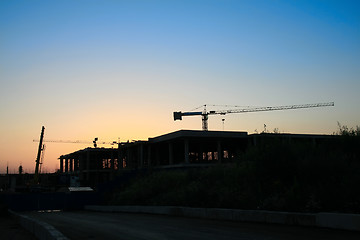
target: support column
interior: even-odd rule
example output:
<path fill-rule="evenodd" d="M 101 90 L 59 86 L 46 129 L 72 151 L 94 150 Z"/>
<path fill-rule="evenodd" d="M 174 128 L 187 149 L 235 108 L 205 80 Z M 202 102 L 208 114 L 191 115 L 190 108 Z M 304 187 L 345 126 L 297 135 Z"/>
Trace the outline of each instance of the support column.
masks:
<path fill-rule="evenodd" d="M 74 161 L 74 170 L 75 172 L 78 171 L 78 162 L 79 162 L 78 158 L 75 158 Z"/>
<path fill-rule="evenodd" d="M 155 165 L 158 166 L 160 165 L 160 155 L 159 150 L 160 152 L 159 148 L 161 147 L 157 146 L 155 149 Z"/>
<path fill-rule="evenodd" d="M 197 163 L 201 163 L 202 161 L 202 156 L 203 158 L 202 151 L 198 148 L 196 161 Z"/>
<path fill-rule="evenodd" d="M 127 148 L 126 157 L 126 165 L 131 169 L 133 169 L 134 168 L 133 163 L 131 158 L 131 154 L 130 150 L 131 151 L 129 147 Z"/>
<path fill-rule="evenodd" d="M 68 172 L 68 167 L 69 163 L 68 160 L 70 160 L 66 158 L 65 161 L 65 172 Z"/>
<path fill-rule="evenodd" d="M 144 144 L 140 143 L 139 148 L 139 168 L 142 168 L 143 166 L 144 161 L 143 158 L 144 153 L 143 149 L 143 145 Z"/>
<path fill-rule="evenodd" d="M 73 169 L 74 159 L 71 158 L 70 161 L 70 172 L 73 172 Z"/>
<path fill-rule="evenodd" d="M 169 143 L 169 165 L 173 165 L 173 144 L 171 143 Z"/>
<path fill-rule="evenodd" d="M 222 153 L 221 143 L 219 140 L 217 143 L 218 160 L 218 163 L 221 163 L 222 161 L 223 151 Z"/>
<path fill-rule="evenodd" d="M 111 151 L 110 169 L 113 170 L 115 169 L 115 162 L 114 153 Z"/>
<path fill-rule="evenodd" d="M 79 179 L 81 184 L 85 179 L 84 171 L 83 173 L 85 163 L 84 162 L 83 154 L 80 154 L 78 159 L 79 163 Z"/>
<path fill-rule="evenodd" d="M 123 169 L 124 167 L 124 152 L 123 154 L 124 149 L 122 148 L 120 148 L 119 151 L 119 159 L 118 161 L 119 169 Z"/>
<path fill-rule="evenodd" d="M 184 159 L 186 164 L 187 164 L 191 163 L 189 161 L 189 140 L 185 139 L 184 142 Z"/>
<path fill-rule="evenodd" d="M 111 154 L 110 158 L 111 156 L 110 162 L 110 166 L 111 172 L 110 172 L 108 180 L 112 179 L 110 180 L 114 179 L 115 162 L 115 160 L 114 153 L 111 149 L 111 153 L 110 156 Z"/>
<path fill-rule="evenodd" d="M 120 160 L 119 165 L 120 163 L 120 169 L 123 169 L 124 167 L 125 161 L 125 157 L 124 150 L 125 152 L 124 148 L 122 149 L 121 149 L 119 154 L 120 156 Z"/>
<path fill-rule="evenodd" d="M 151 167 L 151 147 L 152 146 L 148 145 L 148 167 Z"/>
<path fill-rule="evenodd" d="M 199 150 L 199 162 L 202 163 L 204 162 L 204 153 L 202 144 L 198 144 L 200 145 L 199 148 L 198 152 Z"/>
<path fill-rule="evenodd" d="M 77 171 L 80 171 L 80 163 L 81 165 L 80 161 L 80 157 L 78 157 L 77 160 Z"/>
<path fill-rule="evenodd" d="M 85 166 L 83 165 L 85 165 L 83 156 L 81 153 L 78 160 L 79 160 L 79 169 L 81 173 L 83 171 Z"/>
<path fill-rule="evenodd" d="M 90 167 L 90 152 L 91 151 L 87 150 L 86 157 L 86 161 L 85 170 L 87 170 L 86 175 L 86 181 L 89 181 L 90 179 L 90 171 L 89 173 Z"/>
<path fill-rule="evenodd" d="M 64 169 L 63 162 L 64 159 L 61 157 L 60 158 L 60 172 L 62 173 Z"/>

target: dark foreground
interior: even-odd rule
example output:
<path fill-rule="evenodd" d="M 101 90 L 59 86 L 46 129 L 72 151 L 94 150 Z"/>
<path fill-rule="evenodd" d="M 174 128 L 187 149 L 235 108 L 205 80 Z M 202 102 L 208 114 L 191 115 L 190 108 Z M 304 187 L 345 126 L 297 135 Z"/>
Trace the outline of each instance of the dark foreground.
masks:
<path fill-rule="evenodd" d="M 268 240 L 303 239 L 339 239 L 360 240 L 360 232 L 354 232 L 325 229 L 266 224 L 220 221 L 165 216 L 159 215 L 136 214 L 120 213 L 108 213 L 79 211 L 77 212 L 29 212 L 24 214 L 51 224 L 66 236 L 71 239 L 155 239 L 159 240 L 164 239 L 196 239 L 200 240 L 217 239 L 225 239 L 229 240 L 236 239 Z"/>
<path fill-rule="evenodd" d="M 1 236 L 0 238 L 4 240 L 34 240 L 36 239 L 34 235 L 22 228 L 19 223 L 17 223 L 15 219 L 14 219 L 9 216 L 0 216 L 0 232 Z"/>

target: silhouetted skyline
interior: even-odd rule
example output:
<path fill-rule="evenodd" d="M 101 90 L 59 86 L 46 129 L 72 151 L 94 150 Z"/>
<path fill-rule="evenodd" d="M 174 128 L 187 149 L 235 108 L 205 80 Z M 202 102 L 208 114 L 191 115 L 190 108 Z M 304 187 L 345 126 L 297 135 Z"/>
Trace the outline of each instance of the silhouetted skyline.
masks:
<path fill-rule="evenodd" d="M 352 127 L 359 125 L 360 111 L 358 107 L 360 83 L 360 3 L 356 1 L 192 1 L 30 1 L 6 1 L 0 1 L 0 133 L 0 173 L 4 173 L 8 162 L 10 172 L 16 172 L 21 163 L 25 172 L 34 172 L 38 144 L 31 141 L 40 137 L 41 126 L 46 126 L 45 139 L 74 140 L 92 141 L 96 136 L 102 141 L 121 141 L 145 139 L 181 129 L 201 129 L 201 120 L 195 117 L 173 122 L 173 111 L 188 111 L 204 104 L 252 106 L 274 106 L 335 101 L 335 107 L 276 112 L 237 114 L 209 118 L 209 130 L 220 130 L 261 132 L 265 123 L 269 132 L 276 128 L 281 132 L 300 133 L 330 134 L 337 130 L 337 122 Z M 57 157 L 92 145 L 47 143 L 42 169 L 50 172 L 58 168 Z"/>

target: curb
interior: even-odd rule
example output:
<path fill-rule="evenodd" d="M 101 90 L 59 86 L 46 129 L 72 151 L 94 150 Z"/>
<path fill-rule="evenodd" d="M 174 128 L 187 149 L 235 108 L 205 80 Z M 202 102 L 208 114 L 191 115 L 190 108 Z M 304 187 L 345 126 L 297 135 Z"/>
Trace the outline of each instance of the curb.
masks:
<path fill-rule="evenodd" d="M 60 232 L 51 225 L 47 223 L 37 220 L 21 214 L 15 212 L 11 210 L 7 210 L 19 223 L 23 228 L 29 231 L 33 234 L 39 239 L 42 240 L 68 240 L 68 238 L 66 237 Z"/>
<path fill-rule="evenodd" d="M 266 211 L 254 210 L 223 209 L 217 208 L 197 208 L 168 206 L 111 206 L 89 205 L 84 207 L 85 210 L 93 211 L 110 212 L 142 213 L 166 215 L 185 217 L 210 219 L 234 221 L 253 222 L 278 224 L 302 226 L 313 227 L 318 227 L 356 231 L 360 231 L 360 214 L 323 213 L 307 213 L 285 212 Z"/>

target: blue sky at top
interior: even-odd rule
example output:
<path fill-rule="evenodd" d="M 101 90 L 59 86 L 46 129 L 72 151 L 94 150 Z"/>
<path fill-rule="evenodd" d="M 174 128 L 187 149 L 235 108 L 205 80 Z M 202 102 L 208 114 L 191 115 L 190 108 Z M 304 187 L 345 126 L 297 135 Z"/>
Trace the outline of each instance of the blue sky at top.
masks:
<path fill-rule="evenodd" d="M 172 111 L 189 110 L 203 104 L 220 104 L 270 106 L 335 101 L 335 108 L 227 116 L 226 129 L 252 132 L 256 129 L 260 130 L 263 123 L 287 132 L 330 133 L 336 130 L 337 121 L 350 126 L 358 125 L 360 115 L 358 108 L 360 83 L 360 1 L 282 1 L 278 0 L 258 1 L 197 0 L 189 1 L 130 1 L 114 0 L 14 1 L 2 0 L 0 4 L 0 130 L 7 140 L 3 142 L 0 159 L 15 159 L 5 149 L 14 149 L 20 137 L 25 142 L 37 136 L 41 125 L 47 125 L 49 137 L 61 139 L 66 138 L 86 139 L 96 134 L 111 138 L 121 135 L 125 139 L 150 137 L 183 128 L 201 129 L 201 120 L 193 118 L 177 122 L 172 122 Z M 210 129 L 217 130 L 222 129 L 221 120 L 215 117 L 210 120 Z M 54 158 L 68 149 L 59 149 L 50 156 Z M 25 151 L 29 159 L 33 148 L 31 143 Z"/>

